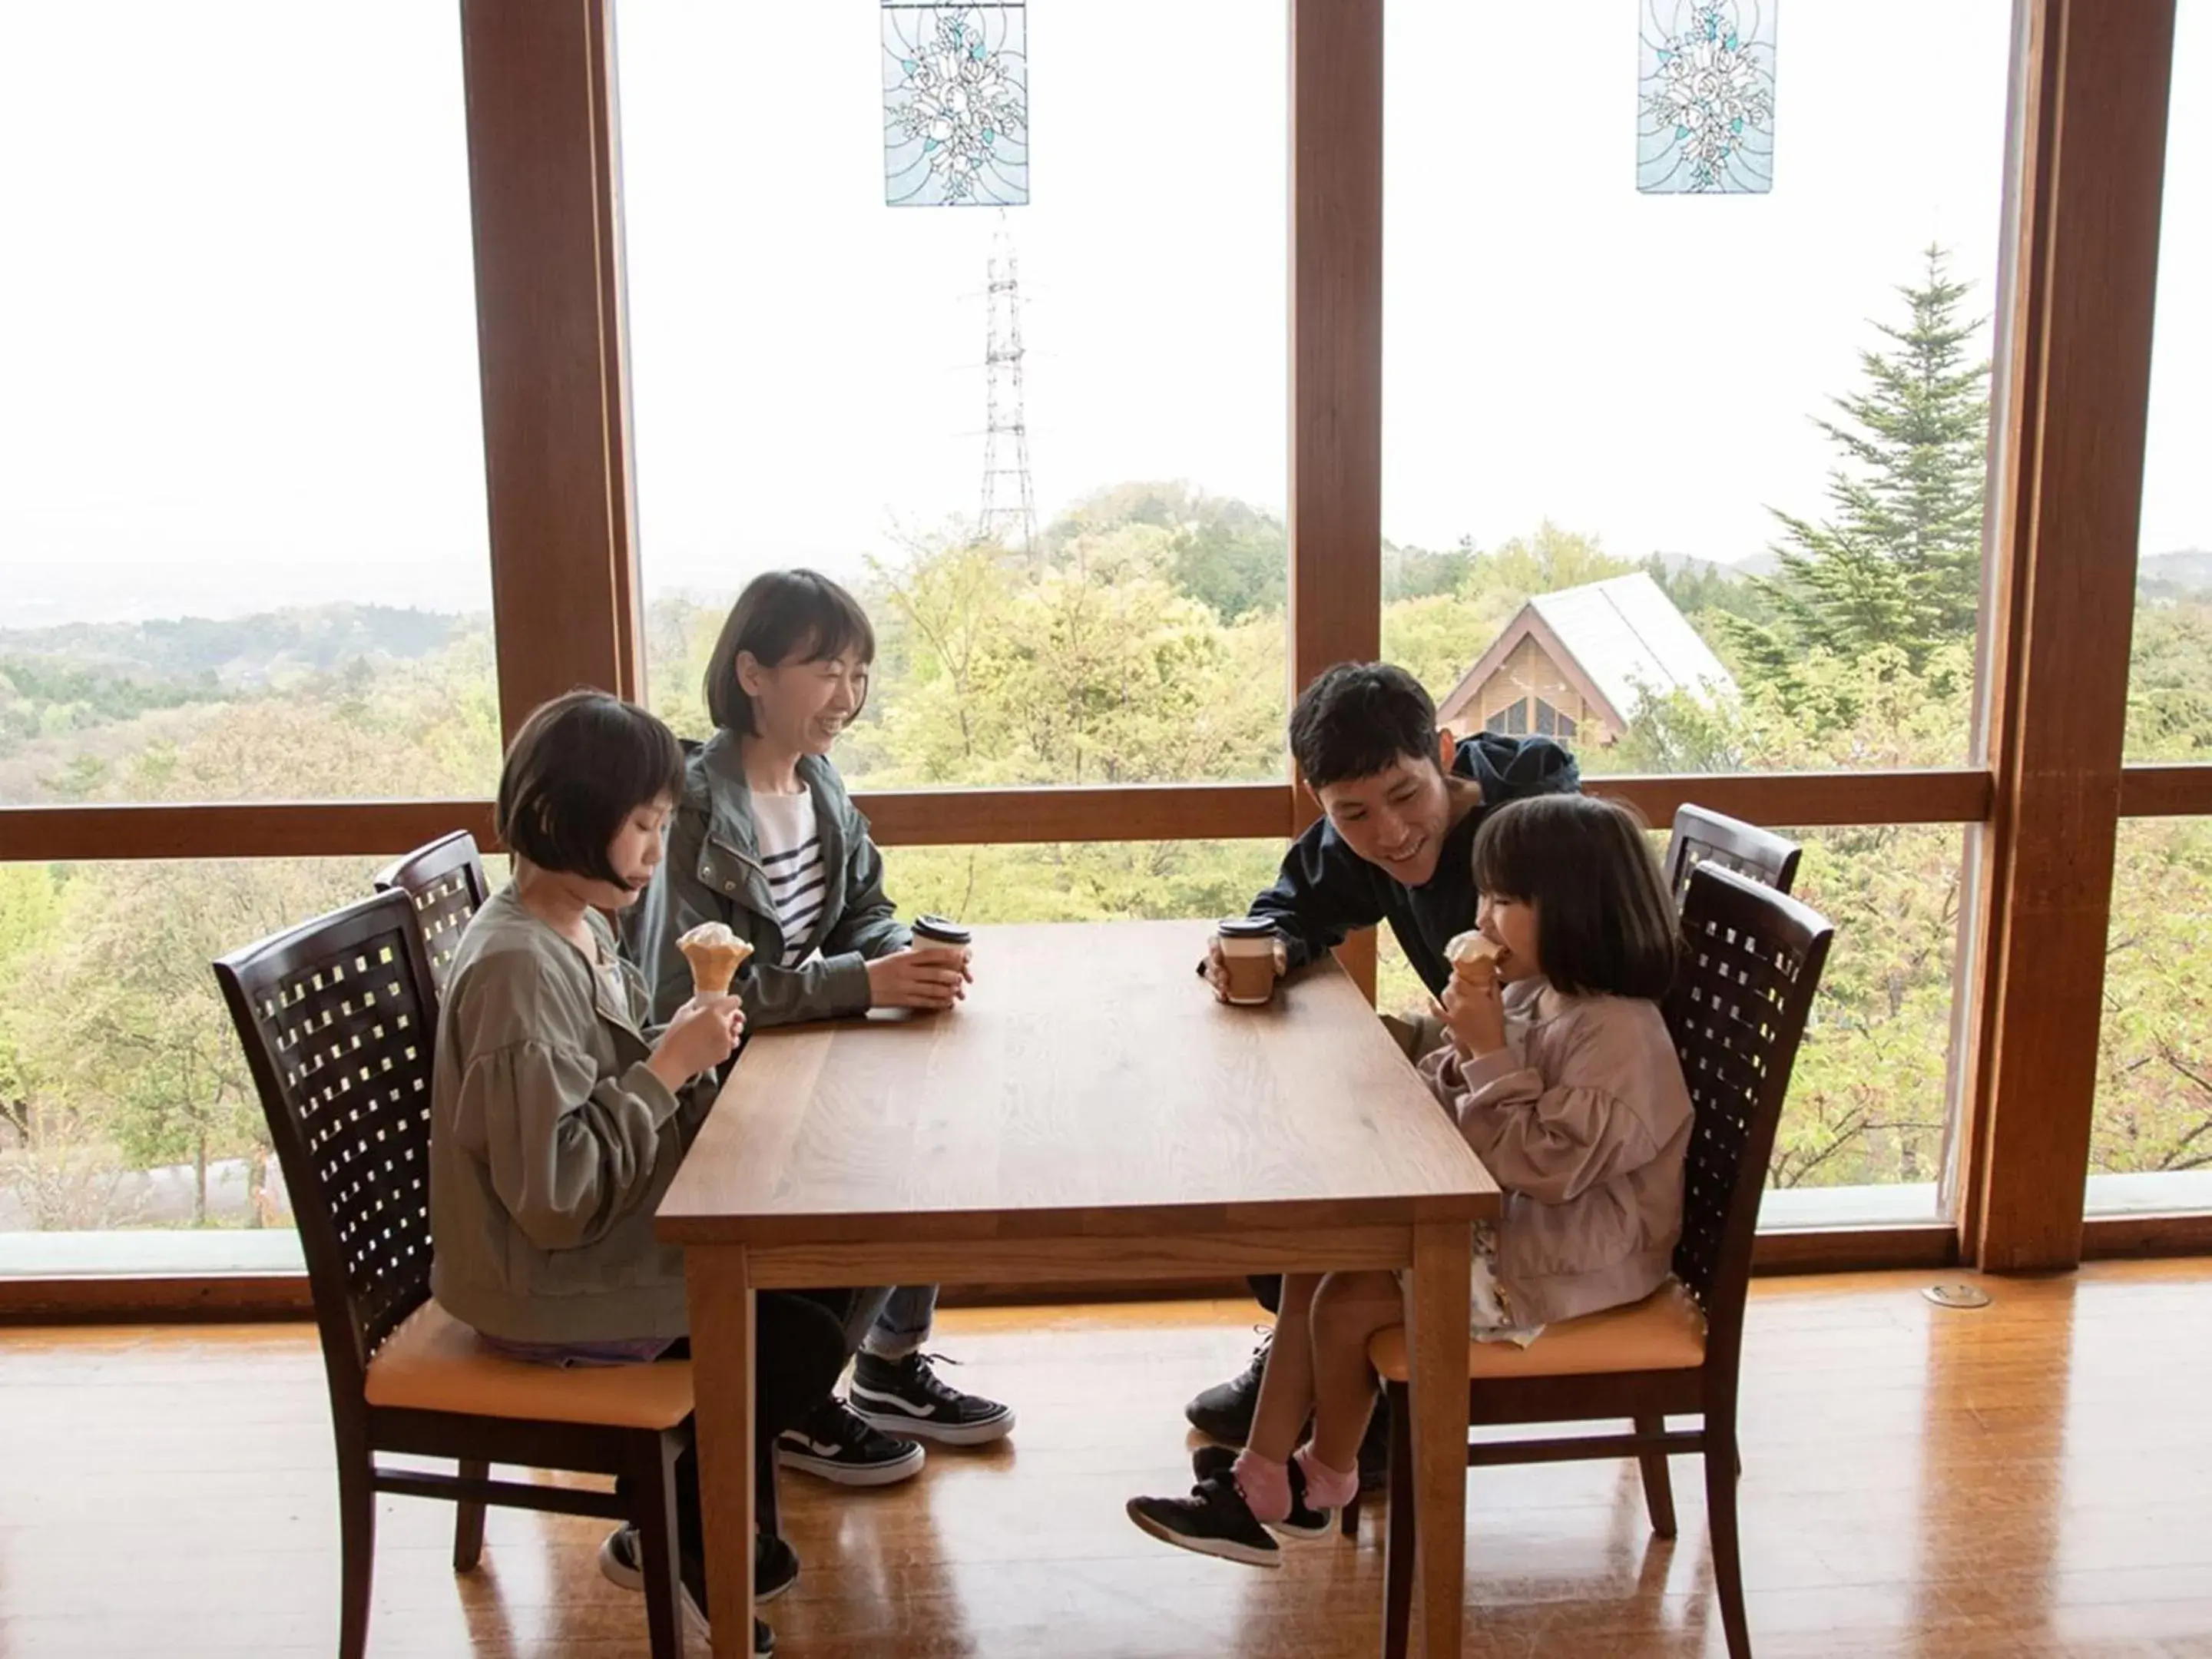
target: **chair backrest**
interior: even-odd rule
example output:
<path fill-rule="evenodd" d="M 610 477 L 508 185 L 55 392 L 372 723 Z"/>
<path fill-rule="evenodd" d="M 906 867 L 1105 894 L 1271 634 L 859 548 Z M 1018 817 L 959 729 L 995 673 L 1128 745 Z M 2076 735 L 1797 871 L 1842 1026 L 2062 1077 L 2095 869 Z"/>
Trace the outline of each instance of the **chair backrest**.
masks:
<path fill-rule="evenodd" d="M 374 879 L 375 891 L 404 891 L 413 902 L 436 993 L 442 994 L 447 969 L 467 923 L 488 897 L 489 887 L 477 846 L 470 832 L 456 831 L 419 848 L 378 873 Z"/>
<path fill-rule="evenodd" d="M 1706 1316 L 1708 1365 L 1735 1373 L 1759 1202 L 1794 1062 L 1832 936 L 1832 924 L 1802 903 L 1727 869 L 1705 863 L 1692 870 L 1681 912 L 1682 957 L 1664 1010 L 1694 1109 L 1694 1121 L 1687 1157 L 1682 1232 L 1673 1259 L 1675 1274 L 1697 1297 Z"/>
<path fill-rule="evenodd" d="M 1787 895 L 1791 890 L 1802 852 L 1800 845 L 1764 829 L 1692 805 L 1684 805 L 1675 812 L 1665 866 L 1666 881 L 1679 907 L 1683 902 L 1692 871 L 1702 864 L 1712 864 L 1741 873 L 1760 884 Z"/>
<path fill-rule="evenodd" d="M 216 960 L 214 969 L 253 1075 L 301 1234 L 334 1400 L 359 1390 L 369 1355 L 427 1296 L 431 1250 L 428 1198 L 434 1017 L 428 966 L 409 896 L 396 890 L 362 900 Z"/>

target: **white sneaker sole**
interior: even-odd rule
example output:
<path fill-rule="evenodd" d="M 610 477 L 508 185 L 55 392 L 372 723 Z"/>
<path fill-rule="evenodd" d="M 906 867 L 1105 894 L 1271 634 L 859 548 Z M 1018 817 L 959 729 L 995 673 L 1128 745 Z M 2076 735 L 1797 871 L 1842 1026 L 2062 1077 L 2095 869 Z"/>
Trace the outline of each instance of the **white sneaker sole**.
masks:
<path fill-rule="evenodd" d="M 910 1455 L 884 1464 L 855 1465 L 804 1452 L 779 1443 L 776 1454 L 781 1466 L 795 1469 L 838 1485 L 866 1488 L 898 1484 L 921 1473 L 926 1460 L 922 1447 L 915 1445 Z"/>
<path fill-rule="evenodd" d="M 1195 1553 L 1257 1567 L 1279 1569 L 1283 1565 L 1280 1549 L 1263 1549 L 1228 1540 L 1203 1538 L 1180 1534 L 1164 1527 L 1136 1509 L 1129 1509 L 1129 1518 L 1143 1531 L 1162 1541 Z"/>
<path fill-rule="evenodd" d="M 950 1445 L 969 1446 L 988 1443 L 1006 1437 L 1015 1427 L 1015 1414 L 1008 1409 L 1000 1416 L 980 1423 L 963 1425 L 941 1423 L 896 1410 L 878 1410 L 870 1403 L 873 1398 L 855 1388 L 850 1391 L 848 1403 L 854 1414 L 878 1431 L 908 1439 L 923 1438 Z"/>

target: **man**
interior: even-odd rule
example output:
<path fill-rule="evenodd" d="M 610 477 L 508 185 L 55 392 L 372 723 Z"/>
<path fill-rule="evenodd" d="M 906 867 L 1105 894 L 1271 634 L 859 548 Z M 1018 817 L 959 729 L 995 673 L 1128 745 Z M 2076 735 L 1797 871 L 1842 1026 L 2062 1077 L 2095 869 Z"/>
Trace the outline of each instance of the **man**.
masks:
<path fill-rule="evenodd" d="M 1571 754 L 1551 738 L 1483 734 L 1462 741 L 1437 728 L 1433 701 L 1410 672 L 1386 663 L 1340 664 L 1320 675 L 1299 697 L 1290 720 L 1290 745 L 1304 787 L 1325 815 L 1292 843 L 1274 884 L 1254 900 L 1249 914 L 1272 922 L 1278 934 L 1276 974 L 1291 973 L 1323 956 L 1355 930 L 1387 921 L 1414 969 L 1432 993 L 1441 993 L 1451 973 L 1443 949 L 1453 936 L 1475 927 L 1477 902 L 1470 856 L 1476 831 L 1489 808 L 1522 796 L 1577 791 L 1580 775 Z M 1242 1445 L 1249 1431 L 1268 1346 L 1263 1340 L 1243 1373 L 1196 1396 L 1185 1408 L 1192 1425 L 1218 1442 Z M 1433 1021 L 1404 1022 L 1385 1019 L 1413 1059 L 1433 1041 Z M 1225 1000 L 1227 969 L 1216 941 L 1200 970 Z M 1364 1474 L 1382 1453 L 1384 1419 L 1379 1410 L 1361 1456 Z M 1276 1309 L 1279 1281 L 1255 1277 L 1253 1289 L 1271 1312 Z"/>

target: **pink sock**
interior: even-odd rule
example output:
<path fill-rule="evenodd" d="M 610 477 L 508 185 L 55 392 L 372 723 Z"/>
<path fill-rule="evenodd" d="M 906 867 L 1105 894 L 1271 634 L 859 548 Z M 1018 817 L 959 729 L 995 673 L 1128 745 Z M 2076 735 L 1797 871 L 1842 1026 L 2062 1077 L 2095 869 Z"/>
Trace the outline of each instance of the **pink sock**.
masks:
<path fill-rule="evenodd" d="M 1248 1448 L 1240 1453 L 1232 1468 L 1233 1479 L 1255 1518 L 1263 1523 L 1282 1522 L 1291 1513 L 1291 1497 L 1287 1463 L 1260 1456 Z"/>
<path fill-rule="evenodd" d="M 1293 1455 L 1304 1477 L 1305 1498 L 1308 1506 L 1316 1510 L 1337 1510 L 1350 1503 L 1358 1491 L 1358 1474 L 1356 1468 L 1349 1472 L 1334 1470 L 1322 1463 L 1316 1455 L 1310 1442 Z"/>

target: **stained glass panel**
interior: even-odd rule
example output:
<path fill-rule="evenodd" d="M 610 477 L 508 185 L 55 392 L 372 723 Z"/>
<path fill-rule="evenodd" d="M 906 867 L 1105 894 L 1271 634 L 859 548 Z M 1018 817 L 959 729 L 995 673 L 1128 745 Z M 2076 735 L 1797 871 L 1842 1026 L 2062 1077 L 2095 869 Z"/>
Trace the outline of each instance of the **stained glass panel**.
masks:
<path fill-rule="evenodd" d="M 882 6 L 886 202 L 890 206 L 1006 206 L 1024 204 L 1029 200 L 1026 20 L 1023 4 L 958 6 L 893 3 Z"/>
<path fill-rule="evenodd" d="M 1644 193 L 1765 193 L 1772 185 L 1776 16 L 1779 0 L 1642 0 L 1638 144 L 1638 189 Z"/>

